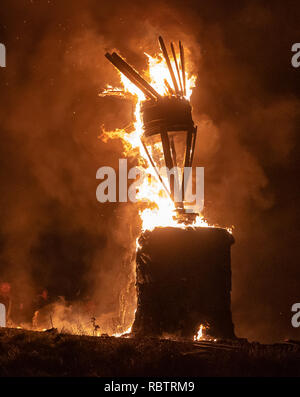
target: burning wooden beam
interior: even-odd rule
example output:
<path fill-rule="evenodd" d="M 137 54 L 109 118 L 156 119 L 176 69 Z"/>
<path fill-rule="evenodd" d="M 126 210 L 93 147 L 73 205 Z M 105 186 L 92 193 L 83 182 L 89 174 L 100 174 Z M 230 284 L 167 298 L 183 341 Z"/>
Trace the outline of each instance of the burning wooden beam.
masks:
<path fill-rule="evenodd" d="M 159 180 L 162 184 L 164 188 L 164 189 L 170 198 L 171 198 L 171 195 L 167 187 L 158 171 L 152 159 L 147 147 L 145 143 L 142 138 L 142 140 L 141 141 L 148 158 L 151 164 L 151 165 L 154 169 Z"/>
<path fill-rule="evenodd" d="M 159 37 L 159 41 L 161 49 L 167 64 L 169 71 L 174 87 L 175 91 L 178 96 L 179 92 L 179 91 L 176 79 L 174 73 L 169 57 L 167 50 L 162 37 L 160 35 Z"/>
<path fill-rule="evenodd" d="M 191 224 L 195 222 L 198 214 L 184 208 L 184 177 L 179 178 L 175 170 L 169 173 L 168 182 L 162 183 L 163 179 L 159 174 L 159 170 L 160 166 L 155 158 L 152 158 L 153 148 L 154 142 L 160 142 L 162 149 L 161 151 L 162 159 L 168 170 L 172 170 L 174 166 L 179 165 L 182 173 L 184 167 L 191 167 L 195 145 L 195 135 L 196 131 L 192 117 L 192 109 L 189 100 L 185 98 L 186 90 L 184 51 L 182 44 L 179 41 L 180 61 L 180 68 L 176 55 L 174 44 L 171 42 L 171 50 L 174 60 L 176 71 L 174 71 L 163 38 L 159 35 L 159 42 L 165 62 L 162 73 L 160 68 L 154 70 L 153 79 L 156 84 L 159 80 L 166 89 L 166 93 L 161 95 L 145 80 L 123 59 L 115 52 L 111 54 L 107 53 L 106 56 L 113 65 L 144 93 L 146 100 L 140 100 L 140 110 L 141 120 L 143 124 L 140 137 L 151 166 L 155 169 L 156 174 L 164 189 L 173 201 L 176 209 L 176 214 L 172 215 L 172 223 L 175 219 L 178 223 Z M 170 86 L 165 73 L 169 72 L 174 88 Z M 177 160 L 183 157 L 184 161 L 177 164 Z M 182 198 L 175 197 L 175 193 L 179 192 Z M 173 134 L 180 139 L 175 141 Z M 185 138 L 185 144 L 180 144 Z M 159 60 L 160 65 L 163 60 Z M 173 73 L 177 72 L 177 76 Z"/>
<path fill-rule="evenodd" d="M 182 83 L 179 69 L 177 60 L 175 51 L 173 43 L 171 41 L 171 50 L 173 55 L 173 59 L 174 59 L 176 69 L 179 82 L 181 90 L 182 96 L 183 94 L 183 87 Z"/>
<path fill-rule="evenodd" d="M 134 84 L 149 98 L 154 99 L 159 99 L 160 96 L 149 83 L 140 76 L 137 71 L 136 71 L 125 61 L 116 53 L 114 51 L 112 54 L 106 53 L 105 55 L 108 60 L 122 73 Z"/>
<path fill-rule="evenodd" d="M 167 89 L 170 95 L 174 95 L 174 91 L 171 87 L 167 80 L 165 79 L 164 78 L 164 82 Z"/>
<path fill-rule="evenodd" d="M 186 94 L 186 86 L 185 69 L 185 62 L 184 53 L 184 49 L 181 43 L 181 41 L 179 41 L 180 56 L 181 62 L 182 79 L 183 81 L 183 91 L 184 97 Z"/>

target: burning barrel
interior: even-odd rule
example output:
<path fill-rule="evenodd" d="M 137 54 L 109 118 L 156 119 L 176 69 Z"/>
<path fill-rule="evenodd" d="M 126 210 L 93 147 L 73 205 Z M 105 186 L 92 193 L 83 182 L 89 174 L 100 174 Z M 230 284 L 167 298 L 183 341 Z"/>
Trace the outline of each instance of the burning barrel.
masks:
<path fill-rule="evenodd" d="M 135 335 L 157 336 L 172 335 L 191 338 L 196 334 L 200 324 L 206 325 L 210 336 L 216 338 L 235 338 L 231 312 L 231 277 L 230 248 L 234 241 L 232 236 L 226 229 L 208 227 L 188 228 L 180 228 L 166 227 L 144 232 L 140 238 L 136 261 L 138 305 L 132 330 Z"/>

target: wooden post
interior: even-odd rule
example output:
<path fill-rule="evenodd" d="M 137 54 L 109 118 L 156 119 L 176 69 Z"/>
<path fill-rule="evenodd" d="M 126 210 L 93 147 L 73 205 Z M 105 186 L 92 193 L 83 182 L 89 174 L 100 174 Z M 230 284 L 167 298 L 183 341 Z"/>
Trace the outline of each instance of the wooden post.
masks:
<path fill-rule="evenodd" d="M 185 62 L 184 53 L 184 49 L 180 41 L 179 42 L 180 53 L 181 65 L 182 74 L 183 86 L 183 92 L 185 96 L 186 94 L 186 86 L 185 69 Z"/>
<path fill-rule="evenodd" d="M 172 80 L 176 94 L 180 93 L 179 92 L 179 91 L 176 79 L 174 74 L 173 69 L 171 65 L 168 53 L 166 48 L 162 37 L 160 36 L 159 35 L 159 40 L 160 46 L 167 64 Z"/>
<path fill-rule="evenodd" d="M 171 49 L 173 56 L 174 60 L 177 73 L 178 78 L 180 85 L 182 96 L 183 94 L 183 87 L 182 83 L 179 69 L 178 65 L 175 51 L 173 43 L 171 41 Z"/>

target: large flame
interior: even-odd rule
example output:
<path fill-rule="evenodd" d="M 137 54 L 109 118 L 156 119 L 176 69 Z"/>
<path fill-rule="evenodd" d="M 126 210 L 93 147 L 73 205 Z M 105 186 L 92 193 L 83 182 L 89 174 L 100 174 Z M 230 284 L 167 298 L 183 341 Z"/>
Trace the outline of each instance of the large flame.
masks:
<path fill-rule="evenodd" d="M 141 102 L 146 99 L 143 93 L 121 73 L 119 72 L 123 89 L 108 87 L 101 95 L 108 95 L 112 94 L 125 96 L 131 94 L 135 102 L 135 115 L 134 130 L 129 133 L 123 130 L 117 130 L 112 132 L 104 131 L 103 135 L 104 139 L 117 137 L 122 139 L 124 144 L 125 155 L 129 155 L 134 150 L 138 148 L 142 159 L 142 163 L 146 173 L 151 178 L 145 178 L 137 193 L 136 200 L 148 200 L 151 205 L 147 208 L 140 211 L 140 216 L 142 220 L 142 230 L 152 230 L 158 226 L 165 227 L 169 226 L 186 228 L 186 225 L 177 222 L 174 218 L 175 207 L 174 203 L 164 190 L 156 175 L 155 171 L 149 161 L 146 153 L 141 141 L 141 137 L 143 133 L 143 125 L 141 115 Z M 160 95 L 165 96 L 169 95 L 165 81 L 172 85 L 168 68 L 164 60 L 159 56 L 155 57 L 145 54 L 148 59 L 148 69 L 145 73 L 151 85 Z M 191 94 L 196 81 L 196 77 L 185 72 L 186 76 L 186 99 L 190 99 Z M 192 226 L 209 226 L 202 216 L 197 216 Z M 175 62 L 173 61 L 173 67 L 175 70 Z M 178 57 L 178 64 L 180 63 Z"/>

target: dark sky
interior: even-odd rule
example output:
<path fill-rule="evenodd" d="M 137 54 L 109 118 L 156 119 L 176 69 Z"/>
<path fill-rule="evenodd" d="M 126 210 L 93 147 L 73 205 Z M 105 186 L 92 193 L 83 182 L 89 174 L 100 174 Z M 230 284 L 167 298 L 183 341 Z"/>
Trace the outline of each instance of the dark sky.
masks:
<path fill-rule="evenodd" d="M 96 170 L 103 165 L 115 166 L 122 155 L 121 141 L 102 142 L 99 137 L 103 125 L 106 129 L 122 128 L 132 120 L 132 104 L 124 100 L 102 98 L 98 96 L 106 84 L 118 85 L 118 75 L 104 57 L 105 51 L 116 49 L 141 71 L 146 66 L 143 51 L 154 54 L 158 51 L 157 36 L 161 33 L 167 41 L 181 39 L 187 49 L 191 70 L 199 77 L 192 98 L 193 116 L 199 132 L 195 159 L 196 165 L 205 167 L 205 215 L 211 223 L 234 227 L 235 244 L 232 249 L 233 292 L 232 297 L 233 316 L 238 336 L 264 341 L 272 341 L 288 338 L 300 338 L 300 330 L 291 327 L 291 304 L 300 301 L 299 238 L 299 138 L 300 70 L 291 66 L 291 45 L 300 41 L 300 8 L 296 1 L 150 1 L 134 1 L 2 0 L 0 12 L 0 41 L 7 46 L 7 67 L 0 70 L 0 182 L 0 282 L 11 282 L 16 301 L 29 301 L 44 287 L 55 297 L 63 296 L 68 300 L 93 299 L 99 314 L 118 317 L 125 301 L 132 297 L 132 251 L 139 228 L 137 209 L 133 204 L 103 205 L 96 202 Z"/>

